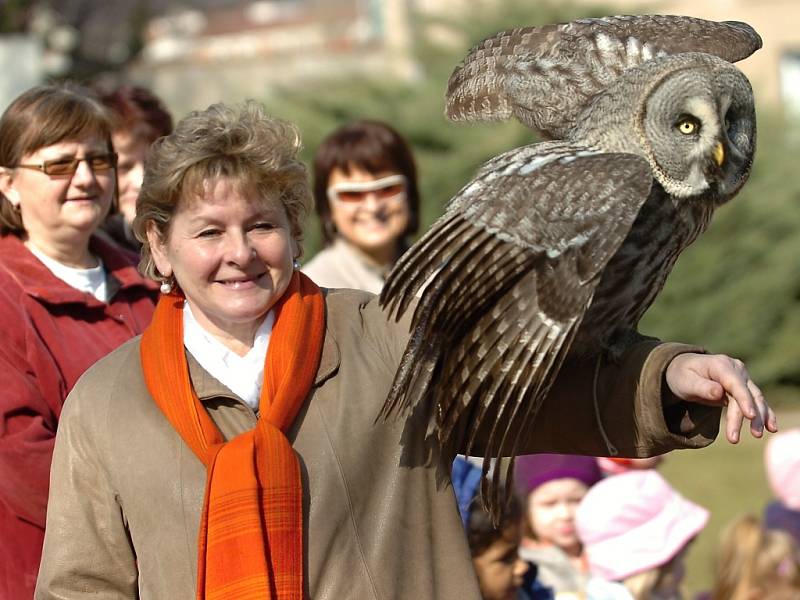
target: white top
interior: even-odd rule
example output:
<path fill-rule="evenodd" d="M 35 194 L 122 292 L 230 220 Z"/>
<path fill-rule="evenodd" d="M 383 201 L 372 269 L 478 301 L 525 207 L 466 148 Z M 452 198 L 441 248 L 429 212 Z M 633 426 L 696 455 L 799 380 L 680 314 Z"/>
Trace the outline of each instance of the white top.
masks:
<path fill-rule="evenodd" d="M 245 356 L 240 356 L 229 349 L 201 326 L 193 315 L 188 302 L 185 302 L 183 313 L 183 327 L 184 347 L 207 372 L 233 392 L 258 413 L 262 384 L 265 360 L 274 321 L 274 312 L 270 311 L 256 332 L 253 346 Z"/>
<path fill-rule="evenodd" d="M 337 237 L 332 244 L 322 250 L 303 266 L 302 271 L 312 279 L 318 286 L 329 288 L 348 288 L 357 289 L 379 294 L 384 284 L 385 278 L 391 266 L 387 267 L 382 267 L 378 265 L 366 255 L 341 237 Z"/>
<path fill-rule="evenodd" d="M 46 255 L 32 244 L 27 244 L 26 247 L 58 278 L 77 290 L 88 293 L 100 301 L 106 303 L 108 299 L 106 283 L 106 272 L 101 260 L 97 256 L 98 266 L 91 268 L 75 268 L 67 266 Z"/>
<path fill-rule="evenodd" d="M 593 577 L 589 582 L 586 589 L 586 600 L 634 600 L 634 597 L 624 584 L 616 582 L 609 582 L 596 577 Z"/>

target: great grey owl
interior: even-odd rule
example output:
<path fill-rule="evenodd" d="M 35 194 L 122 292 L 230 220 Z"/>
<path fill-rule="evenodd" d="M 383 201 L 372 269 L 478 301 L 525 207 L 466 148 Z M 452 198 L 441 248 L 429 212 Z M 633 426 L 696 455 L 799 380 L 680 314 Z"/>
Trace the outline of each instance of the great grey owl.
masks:
<path fill-rule="evenodd" d="M 515 117 L 551 140 L 519 148 L 491 159 L 449 203 L 445 213 L 394 267 L 380 299 L 397 316 L 402 315 L 422 288 L 412 323 L 412 334 L 383 412 L 423 410 L 430 420 L 427 435 L 444 445 L 468 414 L 467 440 L 471 446 L 486 414 L 492 416 L 484 457 L 514 454 L 566 356 L 572 354 L 612 361 L 632 338 L 641 317 L 659 293 L 679 254 L 705 229 L 715 208 L 733 197 L 747 180 L 753 159 L 756 131 L 753 93 L 747 78 L 730 63 L 746 58 L 761 46 L 761 39 L 749 25 L 737 22 L 713 22 L 681 16 L 620 16 L 500 32 L 474 47 L 452 74 L 447 89 L 447 116 L 455 121 L 497 120 Z"/>

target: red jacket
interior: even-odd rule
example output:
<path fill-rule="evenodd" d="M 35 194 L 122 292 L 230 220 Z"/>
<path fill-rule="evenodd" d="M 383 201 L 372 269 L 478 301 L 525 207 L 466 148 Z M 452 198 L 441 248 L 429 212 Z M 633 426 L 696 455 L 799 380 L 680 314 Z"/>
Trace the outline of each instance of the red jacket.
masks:
<path fill-rule="evenodd" d="M 44 534 L 50 467 L 56 429 L 64 400 L 80 376 L 96 361 L 129 339 L 141 333 L 152 317 L 157 286 L 139 275 L 128 254 L 93 236 L 90 245 L 92 252 L 101 258 L 108 274 L 109 303 L 105 304 L 86 293 L 76 290 L 56 277 L 12 234 L 0 238 L 0 600 L 22 600 L 33 597 Z"/>

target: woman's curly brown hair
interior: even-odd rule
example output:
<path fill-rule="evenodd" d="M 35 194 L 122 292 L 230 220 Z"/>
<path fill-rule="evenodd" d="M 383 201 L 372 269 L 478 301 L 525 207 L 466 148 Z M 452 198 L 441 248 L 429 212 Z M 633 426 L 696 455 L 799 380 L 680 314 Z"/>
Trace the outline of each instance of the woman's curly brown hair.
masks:
<path fill-rule="evenodd" d="M 181 201 L 190 201 L 202 194 L 208 182 L 224 177 L 233 179 L 241 186 L 254 186 L 263 199 L 278 197 L 285 208 L 293 236 L 300 249 L 303 233 L 303 223 L 310 207 L 311 197 L 306 168 L 298 158 L 302 142 L 297 127 L 289 122 L 269 116 L 261 105 L 253 100 L 234 106 L 215 104 L 203 111 L 192 112 L 178 123 L 173 133 L 156 141 L 151 148 L 145 163 L 145 176 L 137 204 L 133 232 L 142 243 L 140 269 L 144 275 L 158 281 L 163 279 L 156 269 L 147 237 L 148 223 L 153 223 L 160 237 L 167 239 L 172 217 Z"/>

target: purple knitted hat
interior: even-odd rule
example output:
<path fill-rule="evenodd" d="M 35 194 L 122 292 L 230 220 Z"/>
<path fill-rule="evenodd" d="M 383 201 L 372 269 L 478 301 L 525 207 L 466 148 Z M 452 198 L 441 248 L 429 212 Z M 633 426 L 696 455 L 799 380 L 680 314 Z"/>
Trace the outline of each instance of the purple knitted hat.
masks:
<path fill-rule="evenodd" d="M 577 479 L 590 487 L 603 477 L 594 457 L 558 454 L 536 454 L 517 457 L 515 468 L 515 480 L 517 489 L 520 494 L 526 496 L 539 486 L 553 480 L 565 478 Z"/>

